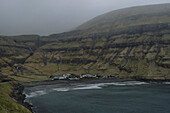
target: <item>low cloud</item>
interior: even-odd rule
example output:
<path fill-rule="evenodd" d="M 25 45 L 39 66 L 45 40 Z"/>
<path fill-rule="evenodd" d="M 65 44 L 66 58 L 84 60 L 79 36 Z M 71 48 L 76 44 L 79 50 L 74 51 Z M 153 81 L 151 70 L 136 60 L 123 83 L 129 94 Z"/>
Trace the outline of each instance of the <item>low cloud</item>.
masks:
<path fill-rule="evenodd" d="M 1 0 L 0 3 L 0 35 L 12 35 L 31 34 L 48 35 L 53 33 L 57 33 L 71 30 L 75 28 L 81 24 L 93 18 L 98 15 L 114 10 L 127 7 L 134 6 L 150 4 L 169 3 L 170 3 L 170 1 L 168 0 L 141 0 L 143 1 L 135 0 L 83 0 Z"/>

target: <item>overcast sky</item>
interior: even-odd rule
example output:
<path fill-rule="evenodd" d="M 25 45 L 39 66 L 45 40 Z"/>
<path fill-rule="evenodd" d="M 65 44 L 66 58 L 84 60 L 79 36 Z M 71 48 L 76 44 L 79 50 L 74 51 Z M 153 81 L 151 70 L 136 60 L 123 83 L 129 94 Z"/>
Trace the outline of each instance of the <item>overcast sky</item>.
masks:
<path fill-rule="evenodd" d="M 32 34 L 47 35 L 66 31 L 71 30 L 85 22 L 97 16 L 110 11 L 118 9 L 127 7 L 134 6 L 149 4 L 170 3 L 170 0 L 0 0 L 0 35 L 11 35 Z"/>

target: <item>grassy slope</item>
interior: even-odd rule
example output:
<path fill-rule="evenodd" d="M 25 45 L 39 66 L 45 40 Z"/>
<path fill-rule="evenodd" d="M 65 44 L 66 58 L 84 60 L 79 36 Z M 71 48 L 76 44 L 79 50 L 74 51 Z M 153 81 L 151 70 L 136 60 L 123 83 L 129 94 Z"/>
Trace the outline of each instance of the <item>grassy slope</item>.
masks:
<path fill-rule="evenodd" d="M 23 106 L 17 103 L 15 99 L 11 98 L 11 94 L 13 89 L 13 87 L 12 83 L 0 83 L 0 113 L 31 113 L 30 111 Z"/>
<path fill-rule="evenodd" d="M 91 20 L 81 25 L 76 29 L 79 30 L 83 30 L 87 31 L 86 33 L 107 32 L 118 29 L 123 28 L 127 28 L 131 26 L 147 24 L 151 24 L 160 23 L 170 22 L 170 12 L 169 14 L 170 8 L 170 4 L 159 4 L 159 5 L 141 6 L 134 7 L 130 8 L 121 9 L 114 11 L 98 16 Z"/>

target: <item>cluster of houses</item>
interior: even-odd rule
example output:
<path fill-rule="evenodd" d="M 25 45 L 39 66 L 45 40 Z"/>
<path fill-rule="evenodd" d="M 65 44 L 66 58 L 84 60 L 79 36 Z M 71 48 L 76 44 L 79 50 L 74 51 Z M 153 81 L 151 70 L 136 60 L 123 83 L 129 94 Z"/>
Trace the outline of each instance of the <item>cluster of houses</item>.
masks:
<path fill-rule="evenodd" d="M 96 74 L 98 75 L 88 74 L 83 74 L 79 75 L 73 74 L 60 74 L 56 75 L 52 75 L 49 77 L 53 80 L 77 80 L 85 78 L 113 78 L 117 76 L 118 76 L 118 74 L 106 75 L 102 75 Z"/>

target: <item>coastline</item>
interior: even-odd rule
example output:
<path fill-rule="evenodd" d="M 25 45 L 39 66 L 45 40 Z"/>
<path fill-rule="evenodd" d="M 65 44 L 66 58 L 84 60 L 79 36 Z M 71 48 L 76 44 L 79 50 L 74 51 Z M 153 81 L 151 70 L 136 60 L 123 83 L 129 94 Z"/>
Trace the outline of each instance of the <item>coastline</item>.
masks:
<path fill-rule="evenodd" d="M 19 83 L 15 84 L 13 86 L 13 91 L 11 97 L 15 99 L 17 102 L 18 103 L 21 105 L 22 105 L 32 112 L 33 113 L 32 107 L 33 107 L 30 103 L 26 102 L 25 103 L 26 96 L 27 95 L 23 94 L 24 87 L 25 86 Z"/>
<path fill-rule="evenodd" d="M 41 81 L 35 82 L 19 83 L 15 83 L 11 86 L 13 86 L 13 91 L 11 95 L 11 99 L 12 98 L 16 100 L 18 104 L 22 105 L 26 108 L 31 112 L 34 113 L 32 108 L 33 106 L 33 105 L 27 102 L 25 102 L 26 96 L 23 92 L 24 90 L 24 88 L 31 87 L 33 87 L 45 85 L 55 85 L 55 84 L 62 87 L 63 85 L 76 84 L 87 84 L 102 83 L 117 82 L 133 81 L 135 79 L 117 79 L 113 78 L 115 79 L 85 79 L 72 81 L 68 80 L 51 80 Z"/>
<path fill-rule="evenodd" d="M 73 80 L 74 81 L 68 80 L 48 80 L 44 81 L 32 82 L 23 83 L 21 84 L 25 87 L 32 87 L 44 85 L 59 85 L 63 86 L 61 85 L 77 84 L 88 84 L 103 83 L 115 82 L 119 82 L 134 81 L 149 82 L 160 82 L 158 83 L 166 82 L 170 82 L 170 81 L 168 78 L 167 80 L 161 79 L 141 79 L 125 78 L 115 78 L 101 79 L 95 78 L 93 79 L 87 79 Z"/>
<path fill-rule="evenodd" d="M 62 87 L 62 86 L 66 85 L 79 84 L 89 84 L 102 83 L 119 82 L 134 81 L 151 82 L 161 82 L 159 83 L 166 82 L 170 82 L 170 80 L 163 80 L 147 79 L 120 79 L 114 78 L 110 79 L 84 79 L 72 81 L 68 80 L 50 80 L 34 82 L 22 83 L 23 84 L 18 83 L 12 86 L 15 88 L 13 89 L 12 98 L 14 98 L 18 103 L 22 105 L 28 109 L 33 113 L 34 113 L 32 107 L 34 106 L 27 102 L 25 102 L 26 96 L 23 92 L 24 88 L 31 87 L 33 87 L 45 85 L 55 85 L 55 84 Z"/>
<path fill-rule="evenodd" d="M 23 86 L 26 87 L 32 87 L 44 85 L 55 85 L 55 84 L 60 86 L 61 84 L 61 86 L 65 85 L 74 84 L 89 84 L 102 83 L 117 82 L 133 81 L 136 79 L 117 79 L 113 78 L 111 79 L 84 79 L 69 81 L 71 80 L 51 80 L 36 82 L 23 83 Z"/>

